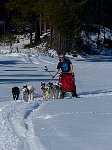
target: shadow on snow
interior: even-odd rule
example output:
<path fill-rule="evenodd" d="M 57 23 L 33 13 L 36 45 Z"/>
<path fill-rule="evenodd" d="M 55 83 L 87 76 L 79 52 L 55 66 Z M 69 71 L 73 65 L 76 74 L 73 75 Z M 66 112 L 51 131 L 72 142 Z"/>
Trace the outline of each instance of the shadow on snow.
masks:
<path fill-rule="evenodd" d="M 112 56 L 105 56 L 102 55 L 98 56 L 93 56 L 85 57 L 85 61 L 88 62 L 112 62 Z"/>
<path fill-rule="evenodd" d="M 103 95 L 108 95 L 110 92 L 112 95 L 112 90 L 108 90 L 104 89 L 103 90 L 99 90 L 91 91 L 79 92 L 78 94 L 81 96 L 86 96 L 93 95 L 97 95 L 97 96 L 102 94 Z"/>
<path fill-rule="evenodd" d="M 16 83 L 20 83 L 33 82 L 47 82 L 52 81 L 50 82 L 54 81 L 58 81 L 58 79 L 0 79 L 0 84 L 7 84 L 14 83 L 12 84 Z"/>

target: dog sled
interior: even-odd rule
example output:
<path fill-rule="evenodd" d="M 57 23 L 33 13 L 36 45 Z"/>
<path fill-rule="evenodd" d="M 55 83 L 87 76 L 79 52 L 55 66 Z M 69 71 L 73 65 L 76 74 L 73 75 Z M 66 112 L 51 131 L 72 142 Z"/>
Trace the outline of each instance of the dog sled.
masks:
<path fill-rule="evenodd" d="M 59 84 L 61 87 L 61 97 L 64 98 L 67 92 L 71 92 L 71 93 L 73 97 L 77 97 L 76 91 L 75 78 L 74 74 L 70 73 L 61 73 L 59 76 Z"/>
<path fill-rule="evenodd" d="M 76 91 L 75 78 L 74 73 L 60 73 L 59 77 L 59 81 L 58 81 L 57 85 L 52 86 L 56 88 L 54 88 L 55 93 L 54 91 L 55 94 L 57 90 L 58 92 L 56 93 L 60 94 L 56 97 L 60 98 L 63 98 L 67 96 L 68 94 L 69 93 L 70 93 L 72 97 L 78 97 L 77 93 L 76 95 Z M 43 95 L 47 95 L 49 95 L 45 93 L 48 93 L 48 87 L 45 86 L 48 86 L 52 89 L 53 88 L 48 85 L 52 85 L 54 83 L 50 84 L 52 83 L 48 83 L 47 85 L 44 84 L 46 83 L 42 84 L 41 83 L 41 88 L 43 92 Z M 48 69 L 46 65 L 45 67 L 45 71 L 49 72 L 49 74 L 53 77 L 49 70 Z M 51 93 L 53 93 L 52 91 Z M 48 98 L 44 98 L 46 99 Z M 47 96 L 44 96 L 45 97 Z"/>

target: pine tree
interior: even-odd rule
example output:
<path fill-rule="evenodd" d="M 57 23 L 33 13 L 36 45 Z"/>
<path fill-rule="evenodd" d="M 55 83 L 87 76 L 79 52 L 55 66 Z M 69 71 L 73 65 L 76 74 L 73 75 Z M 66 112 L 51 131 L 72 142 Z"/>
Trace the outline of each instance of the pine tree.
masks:
<path fill-rule="evenodd" d="M 80 33 L 82 24 L 82 18 L 85 2 L 84 0 L 74 0 L 76 1 L 70 0 L 48 0 L 47 3 L 48 4 L 44 6 L 46 17 L 49 22 L 50 26 L 54 29 L 56 34 L 57 32 L 57 40 L 54 41 L 58 43 L 57 49 L 61 50 L 65 50 L 69 51 L 71 49 L 72 51 L 73 47 L 74 37 L 78 35 Z"/>
<path fill-rule="evenodd" d="M 39 8 L 35 6 L 37 6 L 37 2 L 34 0 L 20 0 L 12 1 L 14 0 L 10 0 L 6 3 L 5 7 L 7 11 L 8 10 L 13 20 L 16 24 L 21 24 L 23 21 L 23 23 L 28 22 L 31 24 L 31 28 L 30 32 L 31 38 L 30 42 L 32 45 L 32 33 L 34 27 L 35 30 L 35 42 L 38 42 L 40 39 L 39 21 L 39 17 L 37 8 Z"/>

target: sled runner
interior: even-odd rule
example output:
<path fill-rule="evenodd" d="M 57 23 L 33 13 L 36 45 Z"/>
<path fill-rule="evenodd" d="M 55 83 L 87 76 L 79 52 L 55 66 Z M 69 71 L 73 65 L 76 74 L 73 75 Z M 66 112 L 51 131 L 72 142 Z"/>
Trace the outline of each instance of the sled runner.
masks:
<path fill-rule="evenodd" d="M 59 85 L 61 86 L 62 96 L 63 98 L 65 96 L 66 92 L 71 92 L 73 97 L 77 97 L 76 90 L 75 79 L 74 74 L 70 73 L 61 73 L 59 77 Z"/>

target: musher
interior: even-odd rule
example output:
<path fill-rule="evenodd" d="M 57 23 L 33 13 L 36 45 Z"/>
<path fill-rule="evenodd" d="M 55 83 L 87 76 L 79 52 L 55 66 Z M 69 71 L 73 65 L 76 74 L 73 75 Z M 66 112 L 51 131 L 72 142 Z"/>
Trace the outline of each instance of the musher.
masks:
<path fill-rule="evenodd" d="M 73 97 L 78 97 L 77 92 L 76 94 L 76 89 L 74 75 L 72 62 L 67 58 L 66 58 L 64 54 L 60 54 L 62 55 L 59 55 L 59 62 L 57 66 L 57 69 L 55 70 L 53 78 L 58 74 L 60 69 L 61 69 L 62 73 L 61 72 L 61 77 L 64 73 L 66 76 L 64 77 L 69 76 L 71 76 L 71 80 L 74 81 L 71 83 L 74 83 L 70 85 L 71 87 L 71 88 L 68 87 L 69 90 L 70 88 L 70 92 L 71 92 Z M 64 82 L 62 80 L 62 84 L 63 83 L 65 83 L 66 79 Z M 69 84 L 68 82 L 67 84 Z M 62 86 L 63 88 L 63 85 Z"/>

